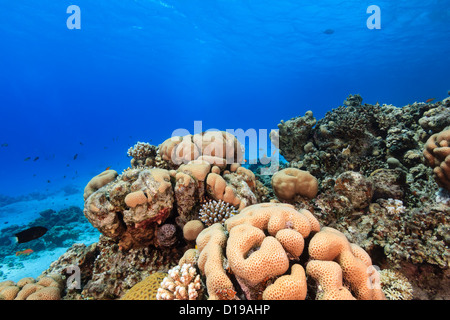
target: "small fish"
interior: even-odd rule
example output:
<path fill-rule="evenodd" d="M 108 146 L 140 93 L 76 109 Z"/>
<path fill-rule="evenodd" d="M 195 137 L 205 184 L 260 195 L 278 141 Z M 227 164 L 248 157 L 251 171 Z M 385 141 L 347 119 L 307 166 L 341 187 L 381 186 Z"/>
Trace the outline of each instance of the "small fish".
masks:
<path fill-rule="evenodd" d="M 66 176 L 66 175 L 64 175 L 63 177 L 65 180 Z"/>
<path fill-rule="evenodd" d="M 36 157 L 32 160 L 35 161 L 39 160 L 39 157 Z"/>
<path fill-rule="evenodd" d="M 275 149 L 272 154 L 272 156 L 275 155 L 276 151 Z"/>
<path fill-rule="evenodd" d="M 107 171 L 110 170 L 111 167 L 109 166 L 103 171 Z"/>
<path fill-rule="evenodd" d="M 51 183 L 51 181 L 49 180 L 47 180 L 47 183 Z"/>
<path fill-rule="evenodd" d="M 82 146 L 85 145 L 81 142 L 78 143 Z"/>
<path fill-rule="evenodd" d="M 104 148 L 105 150 L 109 148 L 105 146 Z"/>
<path fill-rule="evenodd" d="M 8 143 L 4 143 L 0 146 L 3 147 L 8 147 Z"/>
<path fill-rule="evenodd" d="M 70 167 L 70 164 L 67 164 L 66 167 Z"/>
<path fill-rule="evenodd" d="M 228 288 L 229 289 L 218 289 L 217 288 L 216 293 L 219 298 L 219 300 L 233 300 L 235 297 L 236 293 L 237 292 L 233 290 Z"/>
<path fill-rule="evenodd" d="M 27 256 L 32 253 L 35 252 L 31 249 L 27 249 L 22 251 L 17 251 L 15 255 L 18 256 L 23 255 L 27 255 Z"/>
<path fill-rule="evenodd" d="M 78 154 L 75 154 L 73 158 L 73 160 L 76 160 L 78 156 Z"/>
<path fill-rule="evenodd" d="M 32 158 L 30 157 L 28 157 L 24 159 L 24 161 L 28 161 Z"/>
<path fill-rule="evenodd" d="M 48 230 L 47 228 L 39 226 L 35 227 L 32 227 L 15 234 L 15 239 L 12 239 L 17 243 L 25 243 L 36 239 L 39 238 L 45 234 Z"/>
<path fill-rule="evenodd" d="M 429 99 L 428 99 L 424 102 L 429 103 L 435 100 L 437 98 L 431 98 Z"/>
<path fill-rule="evenodd" d="M 322 32 L 325 34 L 330 35 L 334 33 L 334 30 L 332 29 L 327 29 Z"/>

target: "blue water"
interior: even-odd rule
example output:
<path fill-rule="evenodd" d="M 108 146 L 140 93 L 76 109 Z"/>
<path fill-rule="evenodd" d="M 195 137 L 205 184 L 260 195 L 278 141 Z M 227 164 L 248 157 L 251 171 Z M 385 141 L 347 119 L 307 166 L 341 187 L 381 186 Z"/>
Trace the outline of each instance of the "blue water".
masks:
<path fill-rule="evenodd" d="M 19 196 L 33 192 L 52 193 L 68 186 L 82 189 L 90 178 L 110 166 L 120 172 L 130 164 L 126 150 L 139 140 L 159 145 L 177 128 L 193 129 L 193 121 L 202 120 L 204 129 L 273 129 L 281 119 L 286 120 L 312 110 L 318 119 L 331 109 L 339 106 L 349 94 L 361 94 L 365 103 L 385 103 L 399 106 L 431 98 L 444 99 L 450 87 L 450 4 L 449 0 L 433 1 L 334 1 L 266 0 L 163 0 L 76 0 L 70 1 L 0 0 L 0 144 L 8 143 L 8 147 L 0 147 L 0 195 Z M 373 3 L 381 8 L 381 30 L 367 29 L 367 7 Z M 68 30 L 66 22 L 70 15 L 65 11 L 72 3 L 81 9 L 81 29 Z"/>

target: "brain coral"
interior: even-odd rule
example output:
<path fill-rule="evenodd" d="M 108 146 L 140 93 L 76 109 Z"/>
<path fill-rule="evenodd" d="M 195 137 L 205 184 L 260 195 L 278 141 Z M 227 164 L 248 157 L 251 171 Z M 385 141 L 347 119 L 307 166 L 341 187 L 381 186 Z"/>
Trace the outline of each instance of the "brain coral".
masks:
<path fill-rule="evenodd" d="M 226 252 L 230 268 L 243 289 L 247 298 L 256 298 L 264 288 L 259 287 L 267 280 L 282 275 L 288 270 L 290 259 L 298 259 L 303 250 L 304 240 L 312 231 L 317 232 L 320 228 L 318 221 L 308 210 L 297 211 L 292 205 L 273 203 L 264 203 L 247 207 L 237 215 L 227 220 L 225 225 L 229 233 Z M 292 280 L 280 280 L 271 290 L 271 294 L 267 293 L 266 297 L 278 294 L 280 283 L 288 283 Z M 292 278 L 299 277 L 297 271 L 293 270 Z"/>
<path fill-rule="evenodd" d="M 143 280 L 135 285 L 127 291 L 125 295 L 120 300 L 156 300 L 157 292 L 160 284 L 167 275 L 167 273 L 159 272 L 155 272 L 147 277 Z"/>
<path fill-rule="evenodd" d="M 314 235 L 309 244 L 309 254 L 311 259 L 325 261 L 336 261 L 342 270 L 343 278 L 349 285 L 357 300 L 382 300 L 386 298 L 381 290 L 373 283 L 379 281 L 379 275 L 372 265 L 371 259 L 363 249 L 356 245 L 349 242 L 344 234 L 335 229 L 329 227 L 325 227 L 319 232 Z M 327 277 L 321 272 L 311 271 L 310 274 L 320 282 L 320 278 Z M 332 289 L 333 291 L 339 288 L 335 280 Z M 336 279 L 336 270 L 333 276 Z M 311 267 L 308 269 L 312 270 L 315 268 Z M 325 291 L 325 295 L 330 294 Z"/>
<path fill-rule="evenodd" d="M 306 299 L 308 286 L 318 291 L 307 296 L 319 299 L 350 300 L 384 300 L 385 296 L 381 289 L 379 273 L 372 265 L 371 258 L 362 248 L 348 241 L 344 234 L 332 228 L 322 227 L 312 213 L 307 210 L 296 210 L 291 204 L 275 203 L 262 203 L 246 207 L 238 214 L 225 221 L 225 229 L 219 222 L 203 230 L 196 239 L 198 250 L 188 250 L 179 263 L 197 263 L 200 270 L 206 277 L 206 283 L 209 299 L 238 299 L 245 298 L 250 300 L 261 299 Z M 317 287 L 306 281 L 306 275 L 317 283 Z"/>
<path fill-rule="evenodd" d="M 450 191 L 450 129 L 447 129 L 431 136 L 426 143 L 423 153 L 429 166 L 432 168 L 435 175 L 435 178 L 439 186 L 444 188 Z"/>
<path fill-rule="evenodd" d="M 313 198 L 317 195 L 318 189 L 318 183 L 317 179 L 308 172 L 294 168 L 286 168 L 274 174 L 272 178 L 272 184 L 274 191 L 276 195 L 280 200 L 284 200 L 288 201 L 293 199 L 297 195 L 303 196 L 309 199 Z"/>
<path fill-rule="evenodd" d="M 39 281 L 29 277 L 21 279 L 16 284 L 12 281 L 5 281 L 0 283 L 0 300 L 61 300 L 61 294 L 64 284 L 60 275 L 56 274 L 50 274 L 39 279 Z"/>

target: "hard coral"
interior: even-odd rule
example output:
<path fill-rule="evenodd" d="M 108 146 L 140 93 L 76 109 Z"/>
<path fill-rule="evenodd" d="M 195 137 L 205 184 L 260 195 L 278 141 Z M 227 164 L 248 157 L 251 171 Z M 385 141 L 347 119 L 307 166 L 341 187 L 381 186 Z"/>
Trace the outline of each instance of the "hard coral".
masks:
<path fill-rule="evenodd" d="M 118 176 L 117 172 L 114 170 L 107 170 L 97 175 L 97 176 L 91 179 L 87 185 L 84 190 L 84 200 L 85 200 L 93 193 L 102 187 L 111 182 Z"/>
<path fill-rule="evenodd" d="M 200 275 L 198 275 L 196 269 L 189 264 L 184 264 L 181 266 L 176 266 L 169 271 L 168 274 L 161 283 L 156 296 L 156 300 L 196 300 L 201 298 L 203 286 L 200 279 Z"/>
<path fill-rule="evenodd" d="M 157 293 L 161 283 L 167 275 L 167 273 L 161 272 L 155 272 L 150 275 L 135 285 L 124 294 L 121 298 L 121 300 L 157 300 Z"/>
<path fill-rule="evenodd" d="M 379 280 L 379 274 L 372 266 L 371 259 L 363 249 L 356 245 L 349 242 L 344 234 L 333 228 L 325 227 L 315 234 L 311 240 L 308 248 L 311 259 L 325 261 L 336 261 L 342 269 L 343 278 L 349 285 L 356 298 L 360 300 L 382 300 L 386 298 L 380 288 L 372 285 L 373 281 Z"/>
<path fill-rule="evenodd" d="M 435 178 L 439 186 L 444 188 L 450 191 L 450 129 L 447 129 L 431 136 L 428 140 L 425 145 L 425 149 L 423 153 L 427 161 L 428 165 L 432 168 L 435 175 Z"/>
<path fill-rule="evenodd" d="M 206 226 L 210 226 L 215 223 L 220 223 L 223 225 L 226 220 L 238 213 L 238 211 L 231 204 L 227 203 L 222 200 L 217 201 L 215 200 L 211 200 L 204 204 L 203 204 L 199 212 L 200 219 Z"/>
<path fill-rule="evenodd" d="M 286 168 L 274 174 L 272 178 L 272 185 L 275 193 L 277 197 L 281 200 L 291 200 L 297 195 L 303 196 L 309 199 L 313 198 L 317 195 L 318 189 L 318 183 L 317 179 L 308 172 L 294 168 Z"/>
<path fill-rule="evenodd" d="M 61 292 L 64 286 L 61 276 L 56 274 L 49 274 L 49 275 L 42 277 L 37 281 L 35 279 L 27 277 L 20 280 L 16 284 L 11 281 L 5 281 L 0 284 L 0 300 L 61 300 Z"/>
<path fill-rule="evenodd" d="M 202 221 L 198 220 L 191 220 L 186 223 L 183 228 L 183 235 L 186 240 L 191 241 L 195 240 L 200 232 L 204 229 L 205 226 Z"/>
<path fill-rule="evenodd" d="M 243 160 L 243 148 L 235 136 L 227 132 L 221 131 L 209 131 L 194 135 L 178 136 L 172 137 L 163 142 L 160 147 L 160 153 L 163 159 L 171 162 L 177 165 L 195 160 L 203 161 L 220 166 L 233 163 L 241 163 Z"/>
<path fill-rule="evenodd" d="M 225 224 L 229 234 L 226 252 L 231 270 L 240 284 L 247 298 L 252 299 L 257 298 L 265 288 L 265 280 L 283 275 L 289 269 L 289 261 L 298 259 L 303 250 L 304 240 L 313 231 L 319 231 L 320 227 L 315 217 L 307 210 L 298 211 L 292 206 L 287 204 L 265 203 L 247 207 L 237 215 L 227 220 Z M 279 284 L 285 281 L 280 280 Z"/>
<path fill-rule="evenodd" d="M 224 267 L 227 263 L 227 260 L 224 254 L 224 249 L 226 245 L 227 237 L 224 227 L 220 224 L 216 223 L 202 231 L 198 236 L 196 241 L 198 248 L 199 255 L 198 260 L 198 267 L 202 273 L 202 274 L 206 276 L 206 284 L 209 297 L 207 299 L 216 300 L 220 299 L 220 293 L 224 290 L 235 290 L 232 282 L 228 276 Z"/>

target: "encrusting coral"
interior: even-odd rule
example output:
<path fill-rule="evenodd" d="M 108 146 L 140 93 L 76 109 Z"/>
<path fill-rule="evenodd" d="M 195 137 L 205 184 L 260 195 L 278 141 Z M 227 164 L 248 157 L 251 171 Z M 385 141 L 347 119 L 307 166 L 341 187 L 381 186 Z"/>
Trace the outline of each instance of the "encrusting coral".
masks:
<path fill-rule="evenodd" d="M 155 272 L 150 275 L 135 285 L 130 289 L 126 293 L 126 294 L 121 297 L 121 300 L 157 300 L 157 295 L 161 282 L 165 279 L 168 274 L 163 272 Z"/>

